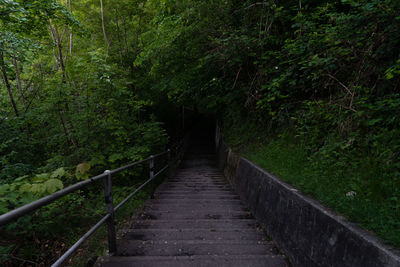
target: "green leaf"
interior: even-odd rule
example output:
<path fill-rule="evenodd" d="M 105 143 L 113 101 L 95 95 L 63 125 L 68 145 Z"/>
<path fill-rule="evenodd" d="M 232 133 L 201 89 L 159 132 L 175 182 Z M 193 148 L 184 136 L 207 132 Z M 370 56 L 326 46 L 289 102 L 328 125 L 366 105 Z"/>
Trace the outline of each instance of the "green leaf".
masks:
<path fill-rule="evenodd" d="M 59 168 L 52 173 L 50 177 L 53 178 L 61 177 L 65 176 L 66 172 L 62 166 L 61 168 Z"/>
<path fill-rule="evenodd" d="M 37 174 L 33 179 L 33 181 L 38 182 L 42 182 L 48 179 L 49 177 L 50 179 L 50 174 L 48 173 L 43 173 L 41 174 Z"/>
<path fill-rule="evenodd" d="M 1 195 L 5 194 L 9 189 L 11 187 L 7 184 L 3 184 L 5 185 L 0 185 L 0 195 Z"/>
<path fill-rule="evenodd" d="M 35 194 L 40 195 L 44 193 L 45 189 L 43 186 L 43 184 L 32 184 L 30 188 L 30 192 L 34 193 Z"/>
<path fill-rule="evenodd" d="M 8 212 L 8 206 L 7 202 L 2 200 L 1 198 L 0 200 L 0 214 L 2 214 Z"/>
<path fill-rule="evenodd" d="M 392 72 L 388 72 L 385 74 L 385 78 L 389 80 L 393 78 L 394 78 L 394 74 Z"/>
<path fill-rule="evenodd" d="M 25 183 L 27 184 L 23 184 L 19 189 L 19 192 L 23 193 L 24 192 L 33 192 L 31 191 L 32 185 L 29 183 Z"/>
<path fill-rule="evenodd" d="M 96 156 L 92 158 L 89 163 L 90 166 L 103 165 L 105 164 L 105 161 L 104 156 Z"/>
<path fill-rule="evenodd" d="M 89 175 L 88 171 L 89 171 L 91 167 L 89 163 L 85 162 L 78 164 L 76 168 L 75 174 L 78 179 L 82 180 L 87 179 Z"/>
<path fill-rule="evenodd" d="M 113 153 L 115 154 L 110 155 L 108 159 L 110 162 L 114 162 L 116 161 L 124 158 L 124 155 L 120 153 Z"/>
<path fill-rule="evenodd" d="M 382 121 L 384 119 L 380 118 L 376 118 L 378 119 L 369 120 L 367 123 L 367 125 L 372 126 Z"/>
<path fill-rule="evenodd" d="M 19 177 L 14 180 L 14 182 L 17 182 L 25 180 L 29 177 L 28 175 L 24 175 L 24 176 Z"/>
<path fill-rule="evenodd" d="M 43 189 L 50 194 L 55 192 L 61 189 L 63 189 L 64 186 L 61 180 L 57 179 L 51 179 L 47 181 L 43 184 Z"/>

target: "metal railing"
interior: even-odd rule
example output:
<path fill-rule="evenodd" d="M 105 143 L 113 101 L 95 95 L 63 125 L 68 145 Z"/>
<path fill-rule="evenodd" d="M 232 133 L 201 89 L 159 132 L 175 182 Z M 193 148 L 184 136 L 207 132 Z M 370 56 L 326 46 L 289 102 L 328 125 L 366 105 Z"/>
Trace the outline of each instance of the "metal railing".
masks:
<path fill-rule="evenodd" d="M 4 225 L 37 209 L 47 205 L 68 194 L 72 193 L 97 181 L 102 180 L 104 181 L 104 191 L 106 211 L 106 215 L 85 234 L 60 257 L 52 266 L 59 266 L 75 252 L 81 244 L 91 236 L 103 223 L 107 223 L 108 240 L 109 254 L 114 254 L 117 252 L 115 224 L 114 217 L 115 212 L 120 208 L 143 188 L 150 183 L 151 189 L 150 188 L 151 198 L 154 198 L 154 179 L 169 168 L 170 170 L 174 163 L 182 157 L 184 146 L 184 141 L 180 141 L 174 148 L 158 154 L 149 156 L 148 158 L 129 164 L 113 170 L 107 170 L 102 174 L 93 177 L 65 188 L 54 193 L 23 206 L 15 209 L 7 213 L 0 215 L 0 226 Z M 116 206 L 114 206 L 112 188 L 112 176 L 125 170 L 146 162 L 149 162 L 149 177 L 146 181 L 130 194 Z M 156 173 L 154 173 L 154 163 L 155 159 L 167 155 L 168 157 L 168 163 Z M 174 159 L 171 154 L 171 152 L 175 152 Z"/>

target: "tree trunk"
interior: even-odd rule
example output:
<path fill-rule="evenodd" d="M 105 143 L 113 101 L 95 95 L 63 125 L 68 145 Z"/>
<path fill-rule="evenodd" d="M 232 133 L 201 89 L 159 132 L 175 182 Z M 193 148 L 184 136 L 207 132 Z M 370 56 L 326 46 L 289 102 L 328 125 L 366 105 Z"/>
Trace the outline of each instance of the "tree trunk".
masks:
<path fill-rule="evenodd" d="M 105 28 L 104 15 L 103 4 L 103 0 L 100 0 L 100 8 L 101 14 L 102 28 L 105 41 L 105 42 L 107 46 L 107 51 L 108 51 L 110 44 L 108 39 L 107 36 Z"/>
<path fill-rule="evenodd" d="M 63 74 L 63 83 L 65 80 L 65 68 L 62 51 L 62 45 L 60 37 L 56 23 L 53 27 L 50 21 L 49 23 L 49 27 L 53 37 L 53 39 L 55 42 L 57 46 L 58 56 L 58 61 Z"/>
<path fill-rule="evenodd" d="M 4 59 L 4 54 L 1 50 L 0 52 L 0 64 L 3 80 L 9 95 L 10 101 L 14 110 L 16 116 L 18 117 L 19 115 L 18 109 L 14 100 L 14 98 L 12 93 L 11 88 L 6 71 Z"/>
<path fill-rule="evenodd" d="M 116 8 L 115 10 L 116 16 L 115 20 L 116 24 L 117 34 L 119 49 L 120 62 L 121 64 L 123 63 L 122 48 L 120 32 L 119 22 L 119 18 L 118 9 Z"/>
<path fill-rule="evenodd" d="M 58 61 L 62 71 L 62 83 L 66 83 L 66 72 L 62 51 L 62 45 L 60 35 L 56 24 L 54 24 L 54 28 L 51 23 L 50 21 L 50 30 L 52 34 L 54 41 L 56 42 L 58 54 Z M 64 132 L 65 135 L 69 143 L 70 142 L 77 150 L 78 146 L 78 142 L 71 136 L 70 129 L 74 128 L 71 121 L 67 120 L 63 115 L 63 111 L 60 105 L 59 103 L 59 112 L 60 120 L 62 124 Z M 69 112 L 69 107 L 68 102 L 65 102 L 65 112 Z"/>
<path fill-rule="evenodd" d="M 57 26 L 55 23 L 54 27 L 56 35 L 57 46 L 59 58 L 60 67 L 61 67 L 63 74 L 64 77 L 65 75 L 65 66 L 63 58 L 62 47 L 62 45 L 60 37 Z"/>
<path fill-rule="evenodd" d="M 71 29 L 70 37 L 69 50 L 69 54 L 72 55 L 72 47 L 73 41 L 72 43 L 73 38 L 73 34 Z"/>
<path fill-rule="evenodd" d="M 126 21 L 125 17 L 123 17 L 123 21 L 124 33 L 124 41 L 125 47 L 126 57 L 129 58 L 129 47 L 127 43 L 127 34 Z"/>
<path fill-rule="evenodd" d="M 70 33 L 69 48 L 69 54 L 72 55 L 72 49 L 73 41 L 73 37 L 72 26 L 70 29 Z M 71 0 L 67 0 L 67 5 L 71 14 L 72 14 L 72 9 Z"/>
<path fill-rule="evenodd" d="M 60 121 L 62 125 L 65 137 L 67 141 L 68 142 L 74 146 L 76 150 L 79 147 L 74 139 L 70 137 L 70 132 L 66 125 L 65 119 L 64 119 L 62 110 L 59 106 L 58 112 L 59 114 Z"/>
<path fill-rule="evenodd" d="M 26 103 L 22 87 L 22 84 L 21 80 L 18 66 L 18 62 L 15 56 L 13 58 L 13 63 L 15 70 L 17 82 L 17 87 L 20 94 L 21 99 L 24 107 L 26 110 Z"/>

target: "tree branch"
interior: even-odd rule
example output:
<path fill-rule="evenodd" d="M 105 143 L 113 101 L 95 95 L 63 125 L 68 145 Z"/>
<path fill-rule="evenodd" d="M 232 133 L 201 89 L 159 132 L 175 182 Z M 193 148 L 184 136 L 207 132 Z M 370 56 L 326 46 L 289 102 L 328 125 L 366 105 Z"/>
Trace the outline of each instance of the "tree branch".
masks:
<path fill-rule="evenodd" d="M 257 2 L 255 3 L 254 3 L 245 8 L 240 9 L 236 11 L 235 12 L 235 13 L 243 10 L 246 10 L 258 5 L 265 5 L 268 3 L 266 2 Z"/>
<path fill-rule="evenodd" d="M 328 76 L 338 82 L 348 93 L 351 97 L 349 106 L 346 108 L 355 112 L 356 110 L 355 111 L 352 107 L 354 99 L 355 93 L 356 92 L 352 91 L 345 85 L 341 82 L 335 77 L 328 73 L 327 76 Z"/>
<path fill-rule="evenodd" d="M 232 90 L 235 88 L 237 80 L 242 69 L 242 67 L 240 67 L 237 73 L 234 83 L 232 87 Z"/>

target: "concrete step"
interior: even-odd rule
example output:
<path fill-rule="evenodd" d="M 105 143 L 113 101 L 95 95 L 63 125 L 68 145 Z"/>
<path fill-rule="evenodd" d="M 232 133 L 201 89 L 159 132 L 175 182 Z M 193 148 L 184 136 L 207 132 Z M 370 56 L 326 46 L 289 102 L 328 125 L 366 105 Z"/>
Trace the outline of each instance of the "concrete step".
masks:
<path fill-rule="evenodd" d="M 242 266 L 261 266 L 282 267 L 287 266 L 284 257 L 279 255 L 273 243 L 268 240 L 260 226 L 251 214 L 241 202 L 239 196 L 233 192 L 231 187 L 222 174 L 214 165 L 214 157 L 213 150 L 206 150 L 204 145 L 191 148 L 200 153 L 189 154 L 183 161 L 179 170 L 158 188 L 154 199 L 147 201 L 143 209 L 130 225 L 130 229 L 125 229 L 117 243 L 118 255 L 106 258 L 101 264 L 105 266 L 178 266 Z"/>
<path fill-rule="evenodd" d="M 223 175 L 216 175 L 200 173 L 193 173 L 193 172 L 189 174 L 179 175 L 175 175 L 172 177 L 169 178 L 172 179 L 174 178 L 177 179 L 183 179 L 181 180 L 190 179 L 225 179 Z"/>
<path fill-rule="evenodd" d="M 189 228 L 185 229 L 132 229 L 125 232 L 122 238 L 126 240 L 140 240 L 144 241 L 149 240 L 213 240 L 254 240 L 263 241 L 267 239 L 262 231 L 257 231 L 253 229 L 245 229 L 247 230 L 239 229 L 234 230 L 224 229 L 198 229 Z"/>
<path fill-rule="evenodd" d="M 150 256 L 122 257 L 110 257 L 105 259 L 101 266 L 108 267 L 112 267 L 116 266 L 121 267 L 187 267 L 203 267 L 207 266 L 214 267 L 283 267 L 288 266 L 282 256 L 272 255 L 227 255 L 229 256 L 221 255 L 195 255 L 193 256 Z"/>
<path fill-rule="evenodd" d="M 210 212 L 236 211 L 245 211 L 245 212 L 249 211 L 247 208 L 237 203 L 235 204 L 229 203 L 229 202 L 225 204 L 212 204 L 210 207 L 210 203 L 195 203 L 195 202 L 190 204 L 184 203 L 162 203 L 152 204 L 150 203 L 145 206 L 144 210 L 163 211 L 167 211 L 171 212 L 173 211 L 188 210 L 192 209 L 193 210 L 199 210 L 207 208 Z"/>
<path fill-rule="evenodd" d="M 178 183 L 165 183 L 165 184 L 159 187 L 159 189 L 170 189 L 168 188 L 175 189 L 193 189 L 191 188 L 198 189 L 215 189 L 232 190 L 230 186 L 226 184 L 220 184 L 206 183 L 202 184 Z"/>
<path fill-rule="evenodd" d="M 155 240 L 143 241 L 119 240 L 117 247 L 118 256 L 180 256 L 203 255 L 264 255 L 273 253 L 275 249 L 271 242 L 267 241 L 239 240 L 167 240 L 163 241 Z"/>
<path fill-rule="evenodd" d="M 203 179 L 212 178 L 221 178 L 225 177 L 220 173 L 204 172 L 200 171 L 202 170 L 197 170 L 193 168 L 194 169 L 189 170 L 186 172 L 180 172 L 176 173 L 173 177 L 180 178 L 205 178 Z"/>
<path fill-rule="evenodd" d="M 158 196 L 192 196 L 199 195 L 205 198 L 221 196 L 237 196 L 237 194 L 236 194 L 231 191 L 223 191 L 221 190 L 209 192 L 190 190 L 174 191 L 170 190 L 168 191 L 160 190 L 162 191 L 157 191 L 156 194 Z"/>
<path fill-rule="evenodd" d="M 150 201 L 149 202 L 149 203 L 156 204 L 160 203 L 163 204 L 185 204 L 189 205 L 202 204 L 211 206 L 218 205 L 223 205 L 230 204 L 241 205 L 241 202 L 242 203 L 240 199 L 183 199 L 185 200 L 179 199 L 171 199 L 165 198 L 167 199 L 154 199 Z"/>
<path fill-rule="evenodd" d="M 222 192 L 225 193 L 232 193 L 230 189 L 228 188 L 209 187 L 205 188 L 195 187 L 164 187 L 157 190 L 157 193 L 160 192 L 166 193 L 175 192 L 179 194 L 179 193 L 190 192 L 190 193 L 194 192 L 197 193 L 195 192 L 214 193 Z"/>
<path fill-rule="evenodd" d="M 182 178 L 174 177 L 170 179 L 169 179 L 167 183 L 174 182 L 180 182 L 189 184 L 196 183 L 218 183 L 227 184 L 226 180 L 225 179 L 221 177 L 209 178 L 192 177 Z"/>
<path fill-rule="evenodd" d="M 212 183 L 206 184 L 207 183 L 194 185 L 192 184 L 186 184 L 168 183 L 170 184 L 166 184 L 158 188 L 160 189 L 157 190 L 174 190 L 175 188 L 180 189 L 191 190 L 196 189 L 196 190 L 200 189 L 205 190 L 227 190 L 232 191 L 232 190 L 228 185 L 224 184 L 216 184 Z"/>
<path fill-rule="evenodd" d="M 197 179 L 190 182 L 189 183 L 184 180 L 172 180 L 167 182 L 166 185 L 181 185 L 188 186 L 190 183 L 190 186 L 229 186 L 226 181 L 222 180 L 199 180 Z"/>
<path fill-rule="evenodd" d="M 226 211 L 192 210 L 194 209 L 184 210 L 182 208 L 181 212 L 171 211 L 156 211 L 150 210 L 142 212 L 139 216 L 140 219 L 155 220 L 183 220 L 206 219 L 212 219 L 216 220 L 225 219 L 251 219 L 253 218 L 252 214 L 248 212 L 238 211 L 232 211 L 226 210 Z"/>
<path fill-rule="evenodd" d="M 182 201 L 186 200 L 187 199 L 196 199 L 203 200 L 201 199 L 216 200 L 221 200 L 225 199 L 234 200 L 238 200 L 240 199 L 239 196 L 235 195 L 225 195 L 199 194 L 193 195 L 195 194 L 181 195 L 183 194 L 179 195 L 175 194 L 175 195 L 164 194 L 161 194 L 157 195 L 157 198 L 161 200 L 164 199 L 182 199 Z"/>
<path fill-rule="evenodd" d="M 212 219 L 199 219 L 195 220 L 181 219 L 179 220 L 137 220 L 132 223 L 130 228 L 135 229 L 187 229 L 187 228 L 215 230 L 224 229 L 242 229 L 255 228 L 259 227 L 259 226 L 255 219 L 222 219 L 218 220 Z"/>
<path fill-rule="evenodd" d="M 166 183 L 160 187 L 159 188 L 159 189 L 170 188 L 189 189 L 193 188 L 198 189 L 198 188 L 205 189 L 225 189 L 232 190 L 232 188 L 225 182 L 213 182 L 207 181 L 209 182 L 193 182 L 189 183 L 177 182 L 170 182 Z"/>
<path fill-rule="evenodd" d="M 170 178 L 183 179 L 187 179 L 185 178 L 192 179 L 224 179 L 224 176 L 222 175 L 214 175 L 210 173 L 200 173 L 190 172 L 192 173 L 182 174 L 183 175 L 178 174 Z"/>
<path fill-rule="evenodd" d="M 174 175 L 174 177 L 183 178 L 197 177 L 198 178 L 214 178 L 219 177 L 217 178 L 222 178 L 224 177 L 221 173 L 217 172 L 213 172 L 200 170 L 198 169 L 192 168 L 192 169 L 184 171 L 182 170 L 178 172 Z"/>
<path fill-rule="evenodd" d="M 160 189 L 156 191 L 156 193 L 167 194 L 176 194 L 195 193 L 214 194 L 219 194 L 217 193 L 226 194 L 231 194 L 237 195 L 237 194 L 227 189 L 215 188 L 217 187 L 211 188 L 211 187 L 203 189 L 194 187 L 178 188 L 179 189 L 169 187 L 167 188 L 160 188 Z"/>

